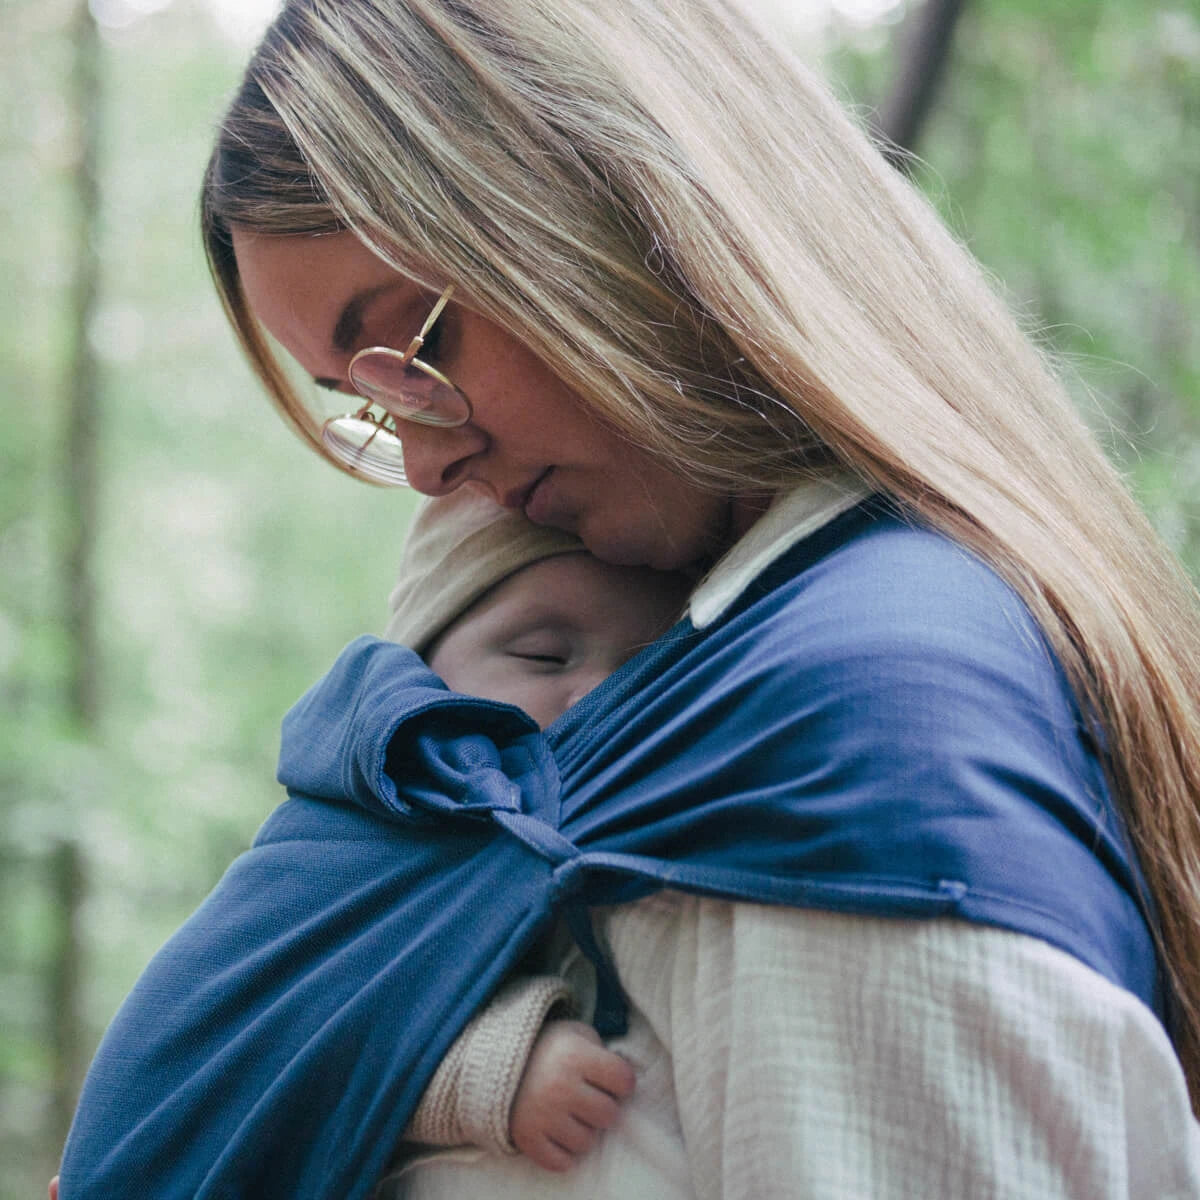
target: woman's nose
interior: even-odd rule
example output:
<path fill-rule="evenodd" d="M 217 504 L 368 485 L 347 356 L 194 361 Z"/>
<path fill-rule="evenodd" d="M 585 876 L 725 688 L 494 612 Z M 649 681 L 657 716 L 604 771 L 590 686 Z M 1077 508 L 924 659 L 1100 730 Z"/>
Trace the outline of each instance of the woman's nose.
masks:
<path fill-rule="evenodd" d="M 487 447 L 487 437 L 470 422 L 457 428 L 443 428 L 400 422 L 398 431 L 402 445 L 405 472 L 410 486 L 420 493 L 431 496 L 447 494 L 469 479 L 472 460 Z"/>

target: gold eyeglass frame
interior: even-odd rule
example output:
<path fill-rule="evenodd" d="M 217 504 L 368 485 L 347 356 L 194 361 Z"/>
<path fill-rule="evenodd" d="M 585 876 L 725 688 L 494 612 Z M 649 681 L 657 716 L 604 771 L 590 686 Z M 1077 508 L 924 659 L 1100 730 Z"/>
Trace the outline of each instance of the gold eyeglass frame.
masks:
<path fill-rule="evenodd" d="M 472 418 L 472 408 L 468 397 L 442 372 L 416 356 L 455 291 L 452 283 L 444 289 L 418 332 L 403 351 L 385 346 L 371 346 L 358 351 L 351 359 L 347 371 L 350 384 L 366 403 L 357 411 L 330 418 L 323 424 L 321 434 L 324 445 L 337 461 L 350 470 L 375 482 L 393 486 L 407 486 L 400 435 L 400 421 L 450 429 L 466 424 Z M 376 389 L 366 391 L 355 379 L 355 366 L 367 357 L 385 357 L 396 360 L 400 368 L 414 367 L 450 391 L 461 404 L 461 410 L 448 416 L 401 410 L 388 405 L 388 395 L 379 396 Z M 364 440 L 356 445 L 349 430 L 355 427 Z M 373 408 L 382 409 L 382 417 L 371 412 Z"/>

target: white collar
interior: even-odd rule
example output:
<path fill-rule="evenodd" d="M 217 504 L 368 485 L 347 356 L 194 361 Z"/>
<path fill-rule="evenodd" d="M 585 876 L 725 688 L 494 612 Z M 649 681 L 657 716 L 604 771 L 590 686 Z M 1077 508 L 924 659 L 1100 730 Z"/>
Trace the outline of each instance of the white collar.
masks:
<path fill-rule="evenodd" d="M 837 472 L 810 479 L 775 499 L 766 511 L 737 543 L 718 561 L 692 594 L 688 613 L 696 629 L 703 629 L 716 621 L 756 577 L 789 548 L 865 498 L 869 493 L 860 481 L 845 473 Z"/>

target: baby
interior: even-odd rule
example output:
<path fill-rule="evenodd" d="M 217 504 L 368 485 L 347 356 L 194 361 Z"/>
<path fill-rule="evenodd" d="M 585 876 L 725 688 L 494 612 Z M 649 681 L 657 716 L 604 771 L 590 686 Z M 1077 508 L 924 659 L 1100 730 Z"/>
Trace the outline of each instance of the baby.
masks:
<path fill-rule="evenodd" d="M 669 628 L 683 611 L 691 583 L 680 574 L 608 565 L 587 554 L 577 540 L 558 531 L 540 528 L 463 489 L 423 504 L 410 530 L 386 636 L 414 648 L 453 690 L 519 706 L 545 728 L 641 648 Z M 559 1015 L 575 1004 L 569 985 L 559 977 L 515 978 L 467 1027 L 443 1060 L 406 1132 L 407 1141 L 441 1145 L 473 1144 L 506 1152 L 520 1151 L 545 1169 L 565 1171 L 616 1121 L 621 1102 L 634 1091 L 634 1071 L 624 1059 L 604 1047 L 591 1025 Z"/>
<path fill-rule="evenodd" d="M 461 488 L 451 496 L 426 502 L 412 522 L 386 636 L 413 648 L 453 690 L 518 705 L 544 727 L 673 623 L 685 604 L 690 585 L 681 575 L 605 565 L 584 552 L 578 540 L 534 525 Z M 614 1122 L 634 1087 L 634 1071 L 626 1060 L 606 1048 L 590 1024 L 573 1017 L 588 1015 L 579 998 L 588 988 L 557 975 L 522 974 L 509 979 L 465 1028 L 437 1068 L 404 1134 L 399 1174 L 421 1146 L 474 1146 L 500 1153 L 521 1153 L 548 1170 L 568 1170 Z M 51 1200 L 57 1200 L 57 1178 L 50 1186 Z"/>

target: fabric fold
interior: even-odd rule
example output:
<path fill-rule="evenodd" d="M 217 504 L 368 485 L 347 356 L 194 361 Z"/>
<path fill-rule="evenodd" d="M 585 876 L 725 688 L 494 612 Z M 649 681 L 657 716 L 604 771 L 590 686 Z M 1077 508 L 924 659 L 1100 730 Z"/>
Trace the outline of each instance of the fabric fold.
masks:
<path fill-rule="evenodd" d="M 584 906 L 621 904 L 664 886 L 735 899 L 889 917 L 951 917 L 1038 937 L 1066 951 L 1162 1014 L 1162 990 L 1138 874 L 1091 739 L 1060 670 L 1019 598 L 987 568 L 951 543 L 870 502 L 847 511 L 788 551 L 705 631 L 684 620 L 542 733 L 518 709 L 450 694 L 409 650 L 359 638 L 285 721 L 279 775 L 292 793 L 205 904 L 153 961 L 109 1030 L 90 1070 L 62 1169 L 63 1196 L 177 1195 L 299 1200 L 367 1195 L 393 1150 L 422 1091 L 452 1041 L 559 911 L 577 920 Z M 613 976 L 601 1015 L 618 1023 L 618 982 Z"/>

